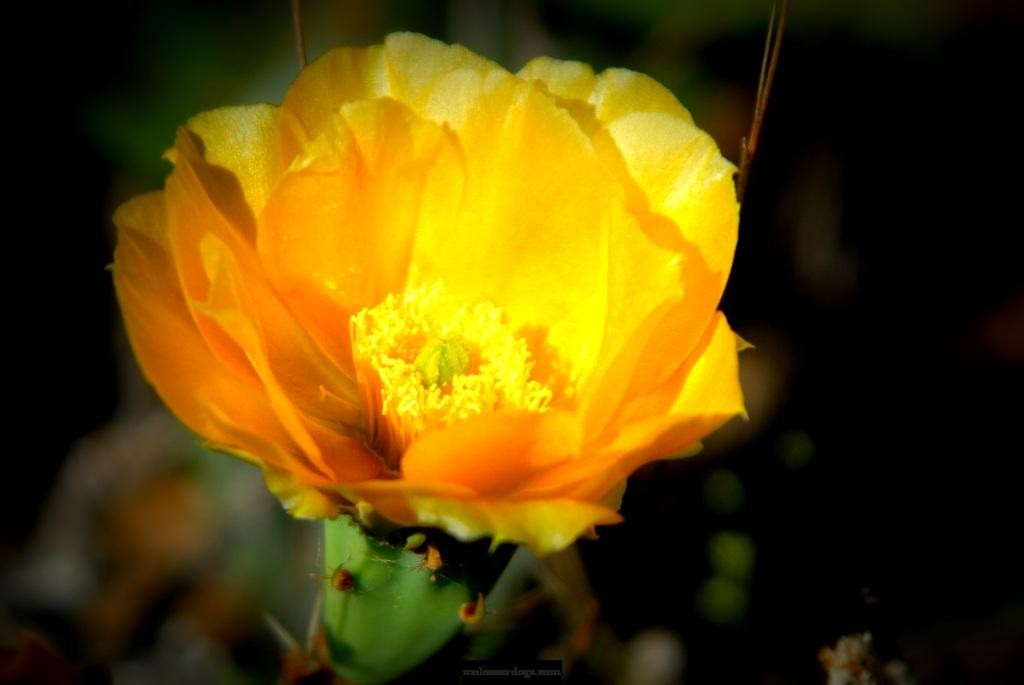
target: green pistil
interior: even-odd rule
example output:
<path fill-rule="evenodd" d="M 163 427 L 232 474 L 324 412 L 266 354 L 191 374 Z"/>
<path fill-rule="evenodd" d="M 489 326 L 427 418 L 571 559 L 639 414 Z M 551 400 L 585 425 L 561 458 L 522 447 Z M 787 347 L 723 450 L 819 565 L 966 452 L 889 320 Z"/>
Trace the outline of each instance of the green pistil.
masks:
<path fill-rule="evenodd" d="M 444 387 L 450 385 L 457 374 L 463 373 L 470 367 L 470 349 L 462 338 L 454 336 L 442 339 L 438 338 L 429 341 L 422 349 L 417 356 L 414 363 L 417 370 L 422 374 L 425 387 L 439 386 Z"/>

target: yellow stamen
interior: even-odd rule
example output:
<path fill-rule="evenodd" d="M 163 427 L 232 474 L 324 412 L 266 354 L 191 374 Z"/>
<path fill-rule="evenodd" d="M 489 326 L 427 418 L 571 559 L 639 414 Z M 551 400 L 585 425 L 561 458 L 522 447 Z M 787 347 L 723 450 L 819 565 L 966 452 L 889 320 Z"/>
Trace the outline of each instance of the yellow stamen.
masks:
<path fill-rule="evenodd" d="M 515 336 L 505 323 L 502 310 L 491 303 L 461 304 L 451 301 L 440 284 L 413 288 L 401 296 L 390 295 L 378 306 L 362 310 L 351 319 L 352 348 L 362 392 L 370 420 L 369 431 L 375 446 L 392 468 L 396 468 L 405 449 L 421 432 L 479 415 L 502 410 L 541 412 L 548 408 L 552 395 L 550 388 L 529 378 L 534 365 L 525 341 Z"/>

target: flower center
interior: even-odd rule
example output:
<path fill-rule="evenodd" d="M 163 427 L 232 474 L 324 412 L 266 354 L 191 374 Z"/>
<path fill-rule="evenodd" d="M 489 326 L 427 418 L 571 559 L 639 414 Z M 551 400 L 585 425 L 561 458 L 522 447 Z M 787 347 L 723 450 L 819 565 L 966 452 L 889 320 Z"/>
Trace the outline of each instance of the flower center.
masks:
<path fill-rule="evenodd" d="M 515 336 L 504 320 L 503 310 L 488 302 L 469 305 L 452 302 L 441 284 L 412 288 L 400 296 L 390 295 L 377 306 L 362 310 L 351 319 L 352 347 L 359 383 L 369 418 L 369 435 L 390 468 L 397 468 L 404 451 L 421 432 L 486 413 L 504 410 L 545 412 L 553 395 L 548 387 L 530 378 L 534 364 L 525 341 Z"/>
<path fill-rule="evenodd" d="M 468 370 L 470 362 L 470 349 L 466 342 L 458 336 L 445 339 L 435 339 L 428 342 L 416 357 L 414 364 L 417 370 L 421 373 L 425 387 L 440 386 L 450 386 L 455 376 L 464 373 Z"/>

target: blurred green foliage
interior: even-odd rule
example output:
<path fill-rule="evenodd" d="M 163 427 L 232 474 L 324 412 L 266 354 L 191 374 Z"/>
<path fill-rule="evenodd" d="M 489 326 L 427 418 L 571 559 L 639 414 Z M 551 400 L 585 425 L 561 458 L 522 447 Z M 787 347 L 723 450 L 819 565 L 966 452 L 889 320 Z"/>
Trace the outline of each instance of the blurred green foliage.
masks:
<path fill-rule="evenodd" d="M 735 531 L 720 531 L 715 533 L 709 538 L 707 550 L 708 561 L 711 567 L 716 573 L 733 579 L 745 581 L 752 577 L 754 568 L 756 553 L 755 543 L 752 537 L 746 533 Z"/>
<path fill-rule="evenodd" d="M 742 481 L 734 471 L 726 469 L 715 469 L 709 473 L 704 482 L 704 496 L 706 504 L 711 511 L 721 514 L 728 514 L 738 512 L 743 504 L 745 491 Z"/>

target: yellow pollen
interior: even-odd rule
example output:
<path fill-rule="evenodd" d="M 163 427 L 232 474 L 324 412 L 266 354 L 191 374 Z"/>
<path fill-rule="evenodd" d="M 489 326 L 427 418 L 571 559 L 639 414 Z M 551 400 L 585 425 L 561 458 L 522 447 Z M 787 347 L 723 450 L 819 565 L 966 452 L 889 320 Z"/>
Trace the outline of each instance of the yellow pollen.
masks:
<path fill-rule="evenodd" d="M 461 304 L 452 302 L 440 284 L 412 288 L 400 296 L 390 295 L 377 306 L 363 310 L 351 318 L 352 349 L 360 385 L 370 422 L 368 427 L 375 446 L 392 468 L 397 468 L 403 452 L 421 432 L 487 413 L 504 410 L 544 412 L 553 398 L 550 388 L 530 378 L 534 364 L 525 341 L 515 336 L 504 320 L 503 311 L 492 303 Z"/>

